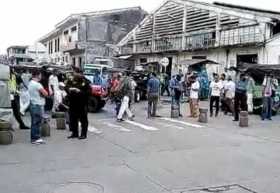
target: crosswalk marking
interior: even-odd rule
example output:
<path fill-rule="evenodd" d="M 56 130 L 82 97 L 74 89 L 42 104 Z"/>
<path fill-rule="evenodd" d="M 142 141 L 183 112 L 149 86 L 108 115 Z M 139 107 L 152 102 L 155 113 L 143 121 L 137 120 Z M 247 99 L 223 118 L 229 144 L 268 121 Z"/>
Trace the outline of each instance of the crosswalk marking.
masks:
<path fill-rule="evenodd" d="M 99 130 L 92 125 L 91 124 L 88 128 L 88 131 L 96 134 L 101 134 L 102 132 L 103 131 Z"/>
<path fill-rule="evenodd" d="M 158 131 L 159 129 L 154 127 L 145 125 L 141 123 L 136 122 L 134 121 L 126 120 L 125 122 L 130 124 L 133 125 L 137 126 L 145 130 L 150 131 Z"/>
<path fill-rule="evenodd" d="M 202 128 L 205 127 L 197 124 L 194 124 L 182 121 L 176 120 L 177 119 L 165 118 L 159 118 L 162 120 L 168 121 L 176 123 L 178 123 L 188 126 L 198 128 Z"/>
<path fill-rule="evenodd" d="M 169 124 L 164 124 L 164 127 L 170 127 L 175 128 L 179 130 L 184 130 L 186 128 L 178 126 Z"/>
<path fill-rule="evenodd" d="M 114 128 L 120 131 L 127 132 L 131 132 L 131 130 L 129 129 L 127 129 L 121 126 L 110 123 L 103 123 L 106 125 L 112 128 Z"/>

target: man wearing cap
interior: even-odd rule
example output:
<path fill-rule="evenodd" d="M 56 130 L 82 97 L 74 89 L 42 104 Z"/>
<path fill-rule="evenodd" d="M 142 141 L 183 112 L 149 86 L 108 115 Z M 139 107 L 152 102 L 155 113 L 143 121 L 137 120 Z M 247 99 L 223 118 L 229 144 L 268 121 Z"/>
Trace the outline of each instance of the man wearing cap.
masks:
<path fill-rule="evenodd" d="M 70 125 L 70 129 L 73 133 L 67 138 L 74 138 L 85 139 L 87 138 L 88 124 L 88 99 L 90 95 L 91 91 L 91 88 L 89 82 L 81 73 L 77 72 L 74 75 L 73 80 L 68 80 L 67 84 L 66 85 L 66 90 L 68 95 L 69 103 L 69 113 Z M 80 121 L 82 129 L 80 137 L 78 132 L 79 123 Z"/>

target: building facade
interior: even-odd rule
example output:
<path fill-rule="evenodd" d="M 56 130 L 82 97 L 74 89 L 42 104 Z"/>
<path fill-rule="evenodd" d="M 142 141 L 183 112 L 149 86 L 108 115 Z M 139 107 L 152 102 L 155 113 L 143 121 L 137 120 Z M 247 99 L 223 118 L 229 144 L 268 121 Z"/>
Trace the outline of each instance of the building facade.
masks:
<path fill-rule="evenodd" d="M 75 14 L 71 15 L 56 25 L 54 30 L 39 40 L 47 47 L 49 62 L 53 62 L 59 64 L 67 64 L 79 67 L 86 63 L 94 63 L 97 58 L 111 58 L 116 50 L 116 44 L 141 21 L 146 16 L 146 12 L 139 7 L 132 7 L 134 8 L 114 9 L 116 10 L 100 11 L 87 13 Z"/>
<path fill-rule="evenodd" d="M 45 62 L 47 57 L 46 54 L 47 54 L 46 49 L 42 44 L 37 42 L 33 45 L 27 46 L 11 46 L 8 48 L 7 49 L 7 55 L 9 62 L 10 63 L 16 65 L 24 63 L 28 63 L 32 62 L 36 63 Z"/>
<path fill-rule="evenodd" d="M 118 45 L 120 49 L 119 56 L 130 55 L 136 66 L 146 63 L 153 62 L 158 62 L 163 58 L 168 58 L 169 64 L 167 68 L 170 73 L 177 73 L 180 69 L 184 70 L 188 67 L 184 64 L 184 60 L 199 59 L 207 59 L 219 63 L 219 65 L 213 65 L 211 71 L 219 73 L 223 72 L 231 67 L 235 67 L 242 63 L 280 64 L 280 12 L 271 11 L 220 3 L 215 3 L 211 4 L 187 0 L 166 0 L 153 12 L 149 15 L 135 28 L 124 38 L 120 41 Z"/>
<path fill-rule="evenodd" d="M 10 63 L 16 65 L 20 64 L 21 63 L 27 62 L 31 62 L 33 61 L 31 57 L 27 55 L 27 47 L 29 46 L 11 46 L 7 48 L 7 55 Z"/>

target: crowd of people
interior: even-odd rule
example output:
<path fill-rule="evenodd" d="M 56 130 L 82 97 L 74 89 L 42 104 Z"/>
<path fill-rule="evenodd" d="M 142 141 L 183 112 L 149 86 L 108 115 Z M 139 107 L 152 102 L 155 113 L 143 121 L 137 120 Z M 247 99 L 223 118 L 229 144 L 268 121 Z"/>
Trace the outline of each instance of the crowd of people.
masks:
<path fill-rule="evenodd" d="M 12 67 L 10 73 L 10 79 L 9 84 L 11 96 L 11 102 L 14 116 L 19 124 L 20 129 L 31 129 L 31 143 L 36 144 L 41 144 L 46 143 L 41 139 L 40 129 L 43 123 L 43 119 L 48 118 L 56 112 L 63 112 L 67 113 L 68 117 L 69 128 L 72 133 L 68 138 L 74 138 L 85 139 L 87 138 L 88 122 L 87 111 L 88 97 L 90 96 L 91 90 L 90 84 L 80 71 L 74 72 L 71 76 L 62 78 L 58 76 L 58 72 L 56 69 L 49 72 L 44 69 L 40 70 L 36 69 L 31 72 L 25 71 L 18 73 L 16 73 Z M 31 117 L 31 128 L 27 127 L 21 117 L 27 109 L 22 110 L 21 107 L 25 105 L 20 105 L 20 95 L 25 95 L 22 93 L 27 93 L 28 96 L 26 101 Z M 79 121 L 81 124 L 81 134 L 78 133 Z"/>
<path fill-rule="evenodd" d="M 31 129 L 31 143 L 38 144 L 46 143 L 40 138 L 40 128 L 45 115 L 50 115 L 56 112 L 65 112 L 68 118 L 69 128 L 71 135 L 67 138 L 73 138 L 86 139 L 88 128 L 88 100 L 91 94 L 90 81 L 85 77 L 81 71 L 77 70 L 71 75 L 67 77 L 60 77 L 57 70 L 52 70 L 50 75 L 46 70 L 33 70 L 31 74 L 26 71 L 17 74 L 12 67 L 9 84 L 11 96 L 11 102 L 14 116 L 19 125 L 20 129 Z M 189 117 L 194 118 L 198 118 L 198 111 L 200 104 L 200 91 L 201 87 L 198 74 L 194 72 L 184 74 L 180 73 L 169 78 L 168 74 L 163 74 L 159 76 L 155 73 L 150 73 L 147 82 L 147 118 L 158 117 L 157 109 L 160 96 L 166 94 L 171 97 L 171 104 L 178 106 L 179 116 L 183 116 L 181 109 L 181 101 L 184 95 L 188 100 L 189 104 L 187 112 L 190 112 Z M 210 117 L 219 116 L 221 110 L 226 114 L 231 114 L 234 121 L 238 121 L 240 111 L 248 111 L 248 90 L 250 90 L 251 80 L 247 75 L 241 74 L 237 81 L 233 81 L 232 76 L 213 74 L 213 79 L 209 85 L 209 105 Z M 131 109 L 135 99 L 135 89 L 137 84 L 133 78 L 127 71 L 120 73 L 114 73 L 107 84 L 110 91 L 110 98 L 115 105 L 116 119 L 119 122 L 124 121 L 126 115 L 129 120 L 133 120 L 135 116 Z M 263 80 L 263 108 L 261 116 L 262 120 L 267 119 L 271 120 L 272 114 L 272 97 L 274 96 L 278 86 L 278 80 L 268 73 Z M 21 117 L 28 108 L 31 116 L 31 128 L 25 125 Z M 27 105 L 21 105 L 20 96 L 27 96 L 26 101 Z M 79 121 L 81 126 L 81 134 L 79 134 Z"/>

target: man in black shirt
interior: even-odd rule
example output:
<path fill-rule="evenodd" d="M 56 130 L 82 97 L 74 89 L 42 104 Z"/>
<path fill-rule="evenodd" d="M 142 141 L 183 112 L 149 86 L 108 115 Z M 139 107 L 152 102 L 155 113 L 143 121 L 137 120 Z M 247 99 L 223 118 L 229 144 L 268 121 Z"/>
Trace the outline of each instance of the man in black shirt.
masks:
<path fill-rule="evenodd" d="M 68 80 L 66 84 L 66 90 L 68 94 L 69 106 L 70 129 L 73 133 L 67 138 L 74 138 L 85 139 L 87 138 L 88 124 L 88 100 L 90 95 L 91 89 L 89 82 L 81 73 L 75 73 L 73 78 L 72 80 Z M 82 131 L 80 137 L 78 134 L 78 130 L 79 122 L 81 122 Z"/>

